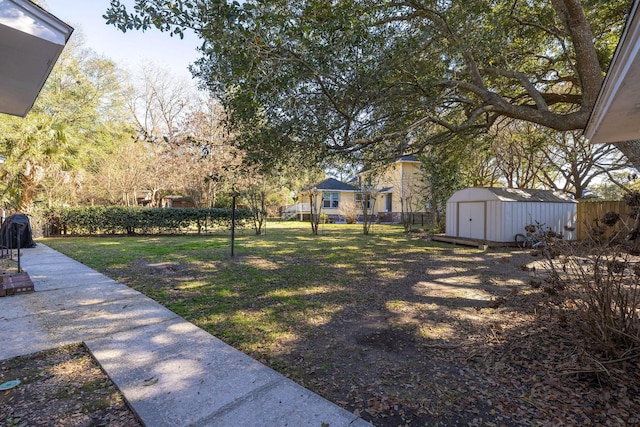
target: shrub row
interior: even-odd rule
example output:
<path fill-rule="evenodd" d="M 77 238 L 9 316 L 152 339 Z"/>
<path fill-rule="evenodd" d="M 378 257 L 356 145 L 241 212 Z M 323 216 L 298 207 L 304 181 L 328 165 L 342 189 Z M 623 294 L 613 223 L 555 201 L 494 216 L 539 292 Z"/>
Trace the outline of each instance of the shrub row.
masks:
<path fill-rule="evenodd" d="M 135 207 L 105 206 L 93 206 L 89 207 L 55 208 L 48 211 L 45 217 L 45 235 L 74 234 L 147 234 L 196 232 L 200 234 L 204 231 L 231 227 L 231 209 L 204 209 L 192 208 L 170 209 Z M 237 209 L 236 214 L 236 227 L 243 227 L 251 216 L 251 211 L 247 209 Z"/>

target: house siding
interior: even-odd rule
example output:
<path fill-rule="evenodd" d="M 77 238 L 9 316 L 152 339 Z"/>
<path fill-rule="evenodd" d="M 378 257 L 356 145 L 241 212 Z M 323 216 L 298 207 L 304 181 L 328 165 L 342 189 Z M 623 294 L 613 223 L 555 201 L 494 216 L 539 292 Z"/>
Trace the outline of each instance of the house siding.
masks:
<path fill-rule="evenodd" d="M 376 187 L 381 188 L 390 187 L 393 194 L 392 199 L 392 208 L 391 212 L 387 212 L 385 200 L 386 194 L 381 194 L 378 198 L 375 209 L 379 214 L 388 213 L 392 213 L 391 217 L 398 217 L 398 222 L 400 221 L 399 216 L 403 209 L 401 204 L 402 198 L 412 196 L 414 200 L 412 202 L 412 210 L 415 212 L 424 212 L 425 210 L 422 200 L 424 194 L 421 176 L 420 163 L 399 161 L 387 167 L 387 168 L 378 181 Z"/>

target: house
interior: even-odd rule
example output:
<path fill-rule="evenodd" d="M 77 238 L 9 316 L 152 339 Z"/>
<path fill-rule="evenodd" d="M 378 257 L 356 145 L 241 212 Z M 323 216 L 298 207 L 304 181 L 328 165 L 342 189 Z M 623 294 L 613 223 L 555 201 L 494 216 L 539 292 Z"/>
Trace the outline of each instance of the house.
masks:
<path fill-rule="evenodd" d="M 414 156 L 409 155 L 401 157 L 391 164 L 370 173 L 366 172 L 358 176 L 366 180 L 370 175 L 376 185 L 378 197 L 376 213 L 382 222 L 394 222 L 398 223 L 402 221 L 402 213 L 417 212 L 425 212 L 425 205 L 424 200 L 426 194 L 421 162 Z"/>
<path fill-rule="evenodd" d="M 352 202 L 360 211 L 365 203 L 369 213 L 382 222 L 401 222 L 403 212 L 425 212 L 425 206 L 422 199 L 424 194 L 420 161 L 414 156 L 403 156 L 392 163 L 383 167 L 368 171 L 361 172 L 352 180 L 346 183 L 333 178 L 329 178 L 305 189 L 298 194 L 298 203 L 286 209 L 283 217 L 289 219 L 295 217 L 301 220 L 309 219 L 312 208 L 311 197 L 319 197 L 317 205 L 318 213 L 326 215 L 334 221 L 343 221 L 344 217 L 340 210 L 342 205 L 346 202 Z"/>
<path fill-rule="evenodd" d="M 169 195 L 171 196 L 166 196 L 162 198 L 161 203 L 162 208 L 195 208 L 196 206 L 192 197 L 188 197 L 173 195 Z"/>
<path fill-rule="evenodd" d="M 297 196 L 297 204 L 287 207 L 283 214 L 283 219 L 291 219 L 296 218 L 300 220 L 309 220 L 312 212 L 312 197 L 314 205 L 316 204 L 316 213 L 328 215 L 333 221 L 339 221 L 342 219 L 340 214 L 341 202 L 348 200 L 355 201 L 355 195 L 358 190 L 355 186 L 343 182 L 333 178 L 328 178 L 320 182 L 311 186 L 300 192 Z"/>
<path fill-rule="evenodd" d="M 537 223 L 563 234 L 565 240 L 576 240 L 577 202 L 565 194 L 549 190 L 494 188 L 467 188 L 456 192 L 447 200 L 446 219 L 446 236 L 451 237 L 491 242 L 513 243 L 517 233 L 524 234 L 525 226 Z"/>
<path fill-rule="evenodd" d="M 0 113 L 24 117 L 29 112 L 74 29 L 30 1 L 26 0 L 2 0 L 0 4 L 0 56 L 3 60 L 0 68 Z"/>
<path fill-rule="evenodd" d="M 591 115 L 585 130 L 585 136 L 593 143 L 614 143 L 636 167 L 640 166 L 640 105 L 638 101 L 640 97 L 640 23 L 639 0 L 634 0 L 628 17 L 627 22 Z"/>

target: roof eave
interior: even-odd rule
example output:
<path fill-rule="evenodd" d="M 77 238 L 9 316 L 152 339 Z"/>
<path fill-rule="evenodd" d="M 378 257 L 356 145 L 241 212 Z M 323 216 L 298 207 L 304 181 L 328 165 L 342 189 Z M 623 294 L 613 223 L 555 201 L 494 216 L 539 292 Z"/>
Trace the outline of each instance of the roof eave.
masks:
<path fill-rule="evenodd" d="M 640 15 L 638 11 L 639 0 L 634 0 L 627 22 L 601 89 L 595 105 L 583 134 L 593 143 L 613 143 L 640 139 L 640 104 L 638 100 L 640 96 L 640 37 Z"/>
<path fill-rule="evenodd" d="M 73 32 L 73 28 L 40 7 L 27 0 L 4 0 L 0 6 L 0 55 L 3 59 L 3 65 L 0 69 L 0 113 L 24 117 L 30 111 L 60 55 Z"/>

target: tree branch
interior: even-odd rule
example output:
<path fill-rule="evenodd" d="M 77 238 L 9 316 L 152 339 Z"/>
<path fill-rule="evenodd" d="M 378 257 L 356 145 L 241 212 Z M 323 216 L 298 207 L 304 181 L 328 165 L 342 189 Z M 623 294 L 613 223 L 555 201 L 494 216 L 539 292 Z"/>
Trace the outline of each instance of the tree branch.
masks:
<path fill-rule="evenodd" d="M 526 90 L 529 95 L 534 101 L 538 109 L 542 111 L 548 111 L 548 106 L 543 96 L 535 87 L 525 74 L 520 72 L 510 70 L 506 70 L 493 67 L 488 67 L 480 70 L 491 74 L 518 80 Z"/>

